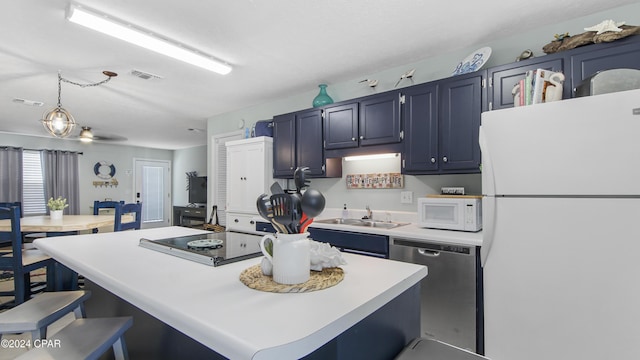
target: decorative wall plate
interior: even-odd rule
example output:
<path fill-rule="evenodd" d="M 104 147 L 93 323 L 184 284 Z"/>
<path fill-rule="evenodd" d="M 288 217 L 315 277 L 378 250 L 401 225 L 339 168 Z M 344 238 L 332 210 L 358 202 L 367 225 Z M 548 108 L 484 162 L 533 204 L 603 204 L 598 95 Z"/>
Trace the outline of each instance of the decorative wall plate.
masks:
<path fill-rule="evenodd" d="M 479 70 L 488 60 L 490 56 L 492 51 L 490 47 L 485 47 L 478 49 L 470 54 L 463 60 L 458 64 L 452 73 L 452 76 L 464 74 L 473 72 Z"/>

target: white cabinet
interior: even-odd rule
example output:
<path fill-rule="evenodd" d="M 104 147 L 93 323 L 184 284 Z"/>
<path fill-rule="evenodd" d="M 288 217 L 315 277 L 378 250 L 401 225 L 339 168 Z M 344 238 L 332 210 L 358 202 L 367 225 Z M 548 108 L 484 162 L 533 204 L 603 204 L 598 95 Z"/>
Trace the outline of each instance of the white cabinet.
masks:
<path fill-rule="evenodd" d="M 256 232 L 256 214 L 245 214 L 234 212 L 228 212 L 226 217 L 227 221 L 226 223 L 229 230 L 233 230 L 242 232 L 247 233 L 252 233 Z"/>
<path fill-rule="evenodd" d="M 227 198 L 226 202 L 227 222 L 227 227 L 231 229 L 235 228 L 233 220 L 241 214 L 258 214 L 256 206 L 257 197 L 263 193 L 270 193 L 269 189 L 273 181 L 272 169 L 273 157 L 273 141 L 271 137 L 258 137 L 226 142 L 227 154 Z"/>
<path fill-rule="evenodd" d="M 260 244 L 261 236 L 249 235 L 231 232 L 226 233 L 226 257 L 228 258 L 253 253 L 261 252 Z"/>

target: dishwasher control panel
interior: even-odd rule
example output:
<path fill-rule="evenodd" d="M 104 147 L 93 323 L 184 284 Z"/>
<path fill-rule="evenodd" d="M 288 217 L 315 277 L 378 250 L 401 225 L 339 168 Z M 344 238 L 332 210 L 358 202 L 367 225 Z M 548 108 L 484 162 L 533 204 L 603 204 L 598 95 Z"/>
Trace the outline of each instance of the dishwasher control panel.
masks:
<path fill-rule="evenodd" d="M 396 245 L 413 247 L 422 249 L 426 249 L 434 251 L 438 251 L 455 253 L 464 254 L 470 254 L 472 249 L 468 246 L 456 245 L 445 244 L 431 243 L 426 243 L 422 242 L 403 239 L 393 239 L 393 244 Z"/>

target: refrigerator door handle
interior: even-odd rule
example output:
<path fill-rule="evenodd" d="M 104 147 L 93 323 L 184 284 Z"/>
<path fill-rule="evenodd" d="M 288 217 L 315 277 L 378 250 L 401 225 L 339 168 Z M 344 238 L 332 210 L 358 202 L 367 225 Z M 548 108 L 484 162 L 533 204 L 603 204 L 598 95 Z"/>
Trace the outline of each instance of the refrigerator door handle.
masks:
<path fill-rule="evenodd" d="M 487 261 L 495 235 L 495 230 L 497 218 L 496 213 L 496 198 L 493 196 L 484 196 L 482 201 L 483 223 L 483 235 L 482 244 L 480 251 L 481 266 L 484 267 Z"/>
<path fill-rule="evenodd" d="M 481 150 L 482 158 L 482 166 L 481 170 L 482 184 L 482 191 L 483 195 L 496 195 L 496 189 L 493 168 L 492 160 L 488 144 L 487 143 L 486 136 L 482 126 L 480 126 L 479 133 L 479 145 Z"/>

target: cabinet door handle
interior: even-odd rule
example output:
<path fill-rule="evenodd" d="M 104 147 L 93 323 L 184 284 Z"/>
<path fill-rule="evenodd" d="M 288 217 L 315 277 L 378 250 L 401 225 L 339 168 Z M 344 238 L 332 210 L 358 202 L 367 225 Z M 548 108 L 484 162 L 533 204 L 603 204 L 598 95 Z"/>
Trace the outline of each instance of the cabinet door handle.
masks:
<path fill-rule="evenodd" d="M 235 224 L 236 223 L 239 223 L 239 219 L 234 219 Z"/>
<path fill-rule="evenodd" d="M 448 158 L 446 157 L 447 156 L 443 157 L 443 162 L 446 163 L 448 162 Z"/>
<path fill-rule="evenodd" d="M 360 139 L 363 140 L 364 138 L 363 134 L 362 136 L 361 134 Z"/>
<path fill-rule="evenodd" d="M 356 141 L 356 138 L 354 137 L 351 138 L 352 141 Z"/>
<path fill-rule="evenodd" d="M 433 164 L 437 163 L 436 162 L 436 158 L 435 157 L 431 157 L 430 162 Z"/>

